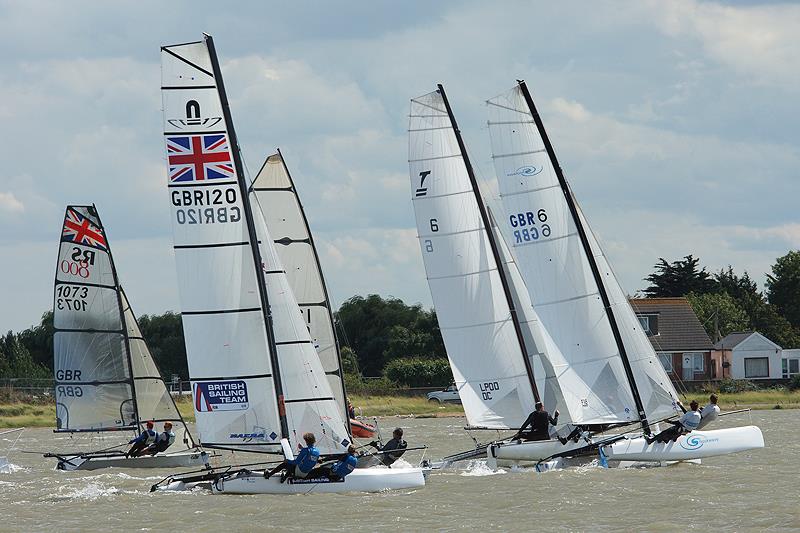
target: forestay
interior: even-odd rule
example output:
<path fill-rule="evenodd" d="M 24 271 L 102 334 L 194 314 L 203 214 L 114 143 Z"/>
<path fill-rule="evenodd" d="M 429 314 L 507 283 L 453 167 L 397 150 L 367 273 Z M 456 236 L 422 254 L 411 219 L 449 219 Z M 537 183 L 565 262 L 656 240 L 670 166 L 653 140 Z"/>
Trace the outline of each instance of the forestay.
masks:
<path fill-rule="evenodd" d="M 280 261 L 285 269 L 289 284 L 297 300 L 336 400 L 344 413 L 346 408 L 339 349 L 335 334 L 332 307 L 325 283 L 319 258 L 303 207 L 293 181 L 280 151 L 267 158 L 252 184 L 252 190 L 257 198 L 253 205 L 260 209 L 266 221 L 268 230 L 273 239 Z"/>
<path fill-rule="evenodd" d="M 199 432 L 203 445 L 259 451 L 280 451 L 280 439 L 285 436 L 297 444 L 303 431 L 314 431 L 324 453 L 341 450 L 347 442 L 347 433 L 321 366 L 259 211 L 250 213 L 248 198 L 241 196 L 247 190 L 224 95 L 210 36 L 200 42 L 162 47 L 162 90 L 173 230 L 183 322 Z"/>
<path fill-rule="evenodd" d="M 511 246 L 527 288 L 539 317 L 575 373 L 559 379 L 563 390 L 582 390 L 587 384 L 595 396 L 580 399 L 580 414 L 573 420 L 577 423 L 598 424 L 639 420 L 634 396 L 612 328 L 588 259 L 554 167 L 520 87 L 488 101 L 490 131 L 494 163 L 504 212 L 499 219 L 499 226 Z M 637 351 L 637 355 L 629 359 L 642 378 L 644 365 L 650 365 L 645 375 L 656 378 L 640 391 L 644 404 L 656 414 L 672 412 L 672 398 L 677 398 L 665 373 L 637 322 L 636 327 L 641 337 L 627 352 Z M 606 261 L 601 276 L 613 306 L 630 308 Z M 622 336 L 628 343 L 636 339 L 633 330 Z M 594 240 L 591 249 L 602 257 L 598 244 Z"/>
<path fill-rule="evenodd" d="M 457 140 L 441 94 L 436 91 L 411 100 L 409 127 L 409 164 L 412 196 L 421 248 L 430 289 L 451 367 L 470 426 L 502 429 L 519 427 L 534 406 L 534 396 L 525 367 L 522 350 L 513 325 L 509 306 L 503 291 L 498 270 Z"/>
<path fill-rule="evenodd" d="M 92 206 L 68 206 L 63 225 L 55 284 L 54 309 L 54 365 L 56 381 L 57 429 L 61 431 L 99 431 L 138 428 L 139 423 L 148 420 L 159 422 L 169 421 L 185 426 L 148 350 L 126 296 L 120 287 L 106 234 L 96 209 Z"/>

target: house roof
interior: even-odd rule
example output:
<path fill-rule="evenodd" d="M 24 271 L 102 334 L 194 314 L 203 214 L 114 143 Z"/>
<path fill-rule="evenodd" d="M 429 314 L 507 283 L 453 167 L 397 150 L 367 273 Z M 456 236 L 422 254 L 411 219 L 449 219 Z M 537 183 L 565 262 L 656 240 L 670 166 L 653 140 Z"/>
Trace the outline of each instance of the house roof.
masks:
<path fill-rule="evenodd" d="M 719 341 L 714 345 L 714 349 L 719 350 L 723 349 L 723 346 L 726 349 L 732 349 L 755 333 L 752 331 L 747 331 L 745 332 L 733 332 L 729 334 Z"/>
<path fill-rule="evenodd" d="M 655 350 L 661 352 L 684 351 L 710 351 L 713 346 L 709 337 L 693 310 L 687 299 L 683 297 L 672 297 L 668 298 L 629 299 L 636 315 L 658 314 L 658 335 L 648 336 Z"/>

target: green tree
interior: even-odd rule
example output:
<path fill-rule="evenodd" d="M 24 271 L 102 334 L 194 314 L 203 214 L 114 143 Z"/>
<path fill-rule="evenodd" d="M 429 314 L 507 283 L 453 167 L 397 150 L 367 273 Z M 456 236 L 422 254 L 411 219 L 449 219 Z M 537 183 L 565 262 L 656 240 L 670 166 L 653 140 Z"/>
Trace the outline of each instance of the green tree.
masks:
<path fill-rule="evenodd" d="M 776 259 L 775 263 L 772 267 L 772 274 L 767 274 L 766 291 L 768 302 L 794 327 L 800 327 L 800 251 L 790 251 L 785 255 Z"/>
<path fill-rule="evenodd" d="M 340 353 L 343 374 L 360 375 L 357 357 L 353 350 L 347 346 L 340 347 Z"/>
<path fill-rule="evenodd" d="M 47 311 L 42 315 L 40 324 L 27 329 L 17 334 L 18 340 L 29 352 L 34 362 L 48 368 L 51 372 L 53 369 L 53 336 L 54 332 L 53 323 L 53 315 L 52 311 Z"/>
<path fill-rule="evenodd" d="M 686 295 L 693 292 L 699 294 L 703 294 L 716 291 L 718 287 L 705 268 L 699 268 L 699 259 L 689 255 L 682 260 L 677 260 L 671 263 L 667 262 L 664 258 L 659 258 L 659 262 L 654 266 L 655 272 L 644 278 L 652 284 L 642 292 L 649 298 L 661 297 L 677 297 Z"/>
<path fill-rule="evenodd" d="M 169 311 L 159 315 L 144 315 L 138 318 L 138 323 L 152 355 L 164 379 L 169 380 L 172 374 L 177 374 L 184 380 L 189 378 L 185 345 L 181 318 L 179 314 Z"/>
<path fill-rule="evenodd" d="M 43 365 L 36 363 L 27 349 L 20 341 L 10 330 L 0 341 L 0 378 L 51 379 L 52 375 L 51 371 Z"/>
<path fill-rule="evenodd" d="M 749 328 L 749 318 L 734 298 L 726 292 L 701 294 L 689 293 L 687 298 L 697 316 L 711 339 L 717 341 L 717 326 L 719 330 L 719 335 L 723 337 L 728 334 L 735 331 L 743 331 Z"/>

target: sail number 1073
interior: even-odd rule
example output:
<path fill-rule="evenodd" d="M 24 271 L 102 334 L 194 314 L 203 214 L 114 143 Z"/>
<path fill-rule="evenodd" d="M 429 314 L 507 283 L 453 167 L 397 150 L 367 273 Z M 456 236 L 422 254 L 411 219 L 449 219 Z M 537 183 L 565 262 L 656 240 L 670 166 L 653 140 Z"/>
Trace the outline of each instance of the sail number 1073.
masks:
<path fill-rule="evenodd" d="M 518 244 L 536 241 L 541 237 L 549 237 L 551 234 L 551 228 L 547 223 L 548 217 L 545 209 L 540 209 L 535 213 L 530 211 L 509 215 L 509 221 L 511 226 L 518 229 L 513 230 L 514 240 L 514 245 Z"/>

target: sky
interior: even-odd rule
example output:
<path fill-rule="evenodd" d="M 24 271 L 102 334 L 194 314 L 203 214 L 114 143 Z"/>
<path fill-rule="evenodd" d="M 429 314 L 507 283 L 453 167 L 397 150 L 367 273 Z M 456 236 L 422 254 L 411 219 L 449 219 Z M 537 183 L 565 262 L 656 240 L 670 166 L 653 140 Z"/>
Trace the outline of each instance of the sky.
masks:
<path fill-rule="evenodd" d="M 517 79 L 526 79 L 571 186 L 626 291 L 633 295 L 661 256 L 671 261 L 693 253 L 711 272 L 730 265 L 762 282 L 775 258 L 800 247 L 800 31 L 800 4 L 734 2 L 725 4 L 688 0 L 623 2 L 405 1 L 374 0 L 361 2 L 261 1 L 227 3 L 198 1 L 72 2 L 33 0 L 0 2 L 0 119 L 4 127 L 0 175 L 0 331 L 33 326 L 52 305 L 52 286 L 61 221 L 67 203 L 95 203 L 104 222 L 122 283 L 138 315 L 179 309 L 161 126 L 160 45 L 199 40 L 204 32 L 213 34 L 245 163 L 252 177 L 268 154 L 280 146 L 296 183 L 312 227 L 335 306 L 355 294 L 377 293 L 431 306 L 414 223 L 407 159 L 408 100 L 444 84 L 480 179 L 490 187 L 493 179 L 484 101 L 511 88 Z"/>

